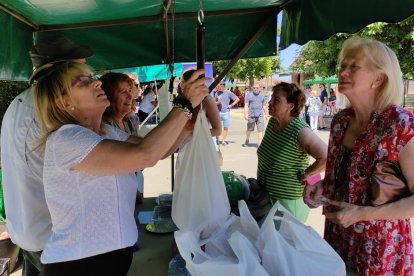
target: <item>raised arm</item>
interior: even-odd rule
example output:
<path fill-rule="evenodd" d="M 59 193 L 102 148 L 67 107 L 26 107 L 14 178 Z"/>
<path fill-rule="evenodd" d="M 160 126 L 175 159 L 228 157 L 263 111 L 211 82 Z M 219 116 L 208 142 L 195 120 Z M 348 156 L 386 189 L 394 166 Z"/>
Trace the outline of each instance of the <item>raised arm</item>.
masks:
<path fill-rule="evenodd" d="M 248 116 L 249 102 L 248 97 L 245 98 L 244 109 L 244 116 L 245 120 L 248 120 Z"/>
<path fill-rule="evenodd" d="M 158 126 L 145 136 L 138 145 L 127 142 L 122 142 L 111 140 L 103 140 L 80 162 L 73 169 L 96 174 L 108 175 L 131 172 L 153 166 L 163 157 L 176 141 L 188 120 L 186 113 L 182 109 L 174 108 L 163 121 Z M 191 76 L 184 92 L 184 96 L 190 101 L 193 107 L 199 105 L 205 96 L 208 95 L 208 88 L 203 84 L 211 80 L 208 77 L 197 80 L 198 76 L 204 73 L 204 70 L 199 70 Z"/>

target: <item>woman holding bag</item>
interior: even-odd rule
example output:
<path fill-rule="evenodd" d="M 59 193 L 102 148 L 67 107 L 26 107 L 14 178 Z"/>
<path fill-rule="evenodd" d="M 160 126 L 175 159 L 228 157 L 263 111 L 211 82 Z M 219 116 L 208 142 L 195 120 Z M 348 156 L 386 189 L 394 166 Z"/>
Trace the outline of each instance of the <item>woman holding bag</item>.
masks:
<path fill-rule="evenodd" d="M 338 91 L 347 97 L 352 106 L 337 113 L 332 121 L 325 180 L 314 186 L 307 186 L 304 193 L 305 201 L 322 204 L 324 200 L 325 228 L 325 238 L 344 260 L 348 269 L 361 275 L 412 275 L 413 257 L 413 250 L 410 218 L 414 217 L 414 174 L 413 166 L 414 146 L 414 117 L 412 113 L 400 107 L 403 95 L 402 75 L 397 57 L 390 48 L 378 41 L 353 37 L 345 42 L 338 58 L 338 74 L 339 82 Z M 385 165 L 386 162 L 392 162 L 401 169 L 403 176 L 401 181 L 405 182 L 409 195 L 400 194 L 406 198 L 390 198 L 378 205 L 374 191 L 379 165 Z M 389 174 L 390 179 L 396 175 Z"/>
<path fill-rule="evenodd" d="M 37 82 L 35 92 L 35 108 L 37 117 L 45 134 L 39 146 L 43 148 L 45 158 L 43 176 L 45 195 L 52 221 L 52 234 L 45 246 L 41 259 L 45 266 L 44 275 L 125 275 L 128 271 L 132 258 L 132 245 L 136 242 L 138 233 L 134 218 L 134 206 L 137 187 L 134 172 L 156 164 L 172 145 L 193 113 L 193 107 L 197 106 L 208 93 L 208 89 L 204 84 L 209 78 L 196 79 L 205 71 L 200 69 L 191 76 L 184 92 L 184 97 L 175 100 L 173 109 L 163 121 L 143 139 L 136 138 L 108 125 L 102 124 L 102 116 L 109 102 L 101 86 L 101 81 L 97 80 L 88 66 L 72 62 L 61 62 L 51 66 Z"/>

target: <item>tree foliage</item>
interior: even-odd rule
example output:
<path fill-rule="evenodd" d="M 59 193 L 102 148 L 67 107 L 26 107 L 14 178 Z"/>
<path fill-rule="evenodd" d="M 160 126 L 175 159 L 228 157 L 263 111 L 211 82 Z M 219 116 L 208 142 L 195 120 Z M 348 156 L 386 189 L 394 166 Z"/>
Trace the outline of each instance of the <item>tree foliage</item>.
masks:
<path fill-rule="evenodd" d="M 401 22 L 397 23 L 375 23 L 368 26 L 354 35 L 368 38 L 372 38 L 383 42 L 391 48 L 397 54 L 404 77 L 412 79 L 414 76 L 414 15 Z M 303 47 L 300 56 L 295 62 L 291 69 L 295 70 L 312 73 L 319 76 L 329 76 L 336 73 L 336 67 L 337 57 L 344 41 L 352 35 L 348 34 L 337 34 L 324 41 L 312 41 L 308 43 Z"/>
<path fill-rule="evenodd" d="M 226 75 L 226 78 L 231 79 L 239 79 L 243 81 L 248 81 L 252 82 L 254 78 L 261 78 L 275 74 L 276 69 L 280 69 L 280 62 L 279 58 L 272 56 L 269 57 L 253 58 L 244 59 L 240 59 Z M 213 62 L 214 75 L 218 75 L 222 72 L 230 61 L 226 60 L 221 61 L 217 61 Z"/>
<path fill-rule="evenodd" d="M 7 108 L 15 97 L 29 87 L 29 86 L 28 82 L 0 80 L 0 124 L 1 124 L 5 112 L 6 112 Z"/>

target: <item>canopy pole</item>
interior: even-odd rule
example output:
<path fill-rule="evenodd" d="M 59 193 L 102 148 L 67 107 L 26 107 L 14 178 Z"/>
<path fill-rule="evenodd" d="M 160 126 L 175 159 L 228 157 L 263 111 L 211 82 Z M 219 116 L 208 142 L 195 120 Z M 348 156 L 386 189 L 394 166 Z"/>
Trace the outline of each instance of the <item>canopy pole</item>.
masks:
<path fill-rule="evenodd" d="M 199 3 L 199 7 L 197 24 L 196 31 L 196 51 L 197 69 L 204 69 L 205 67 L 205 45 L 204 36 L 205 32 L 204 19 L 204 13 L 202 9 L 202 0 L 200 0 Z M 202 74 L 201 78 L 205 76 L 203 75 Z"/>
<path fill-rule="evenodd" d="M 209 91 L 211 92 L 218 84 L 231 69 L 235 64 L 250 48 L 263 33 L 271 23 L 273 20 L 277 20 L 276 16 L 279 12 L 281 10 L 279 6 L 277 9 L 272 12 L 268 18 L 267 18 L 256 32 L 246 43 L 235 56 L 221 73 L 217 76 L 213 82 L 209 87 Z"/>
<path fill-rule="evenodd" d="M 168 14 L 171 4 L 171 0 L 165 0 L 163 6 L 163 12 L 162 17 L 164 25 L 165 44 L 166 46 L 166 62 L 169 64 L 171 61 L 171 57 L 169 41 L 169 33 L 168 18 Z"/>
<path fill-rule="evenodd" d="M 168 65 L 168 69 L 170 73 L 170 81 L 173 80 L 174 65 L 175 41 L 175 0 L 173 0 L 172 21 L 172 44 L 170 49 L 169 38 L 168 13 L 171 6 L 171 0 L 166 0 L 164 3 L 164 10 L 163 15 L 165 35 L 166 45 L 166 61 Z M 175 171 L 174 152 L 171 155 L 171 192 L 175 191 L 174 190 L 175 180 Z"/>

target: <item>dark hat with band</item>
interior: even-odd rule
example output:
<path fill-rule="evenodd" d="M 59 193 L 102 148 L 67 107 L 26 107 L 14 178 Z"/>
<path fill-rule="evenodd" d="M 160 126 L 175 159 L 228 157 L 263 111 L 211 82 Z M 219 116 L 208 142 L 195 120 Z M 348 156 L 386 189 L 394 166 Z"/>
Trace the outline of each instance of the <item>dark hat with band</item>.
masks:
<path fill-rule="evenodd" d="M 31 76 L 29 80 L 31 82 L 35 80 L 40 76 L 40 72 L 48 68 L 52 67 L 54 63 L 79 59 L 87 58 L 92 56 L 93 54 L 92 50 L 86 46 L 77 45 L 66 37 L 60 35 L 58 36 L 49 37 L 45 39 L 40 41 L 35 45 L 32 48 L 29 52 L 33 65 L 35 69 Z"/>

